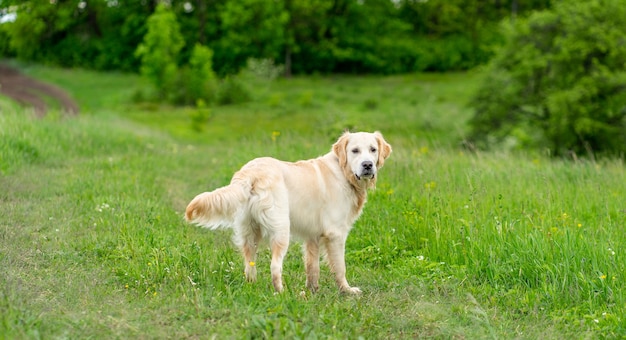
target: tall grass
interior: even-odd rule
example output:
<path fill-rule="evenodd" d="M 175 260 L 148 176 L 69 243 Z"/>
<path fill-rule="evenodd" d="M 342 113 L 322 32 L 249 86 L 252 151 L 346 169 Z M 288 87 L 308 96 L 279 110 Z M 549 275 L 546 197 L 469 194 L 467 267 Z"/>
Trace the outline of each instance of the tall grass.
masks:
<path fill-rule="evenodd" d="M 394 154 L 394 170 L 390 171 L 390 183 L 371 198 L 392 204 L 370 204 L 374 206 L 387 206 L 387 213 L 371 222 L 379 228 L 370 234 L 372 238 L 362 237 L 357 249 L 372 244 L 381 255 L 377 259 L 377 265 L 393 265 L 396 260 L 408 254 L 447 265 L 455 276 L 463 280 L 463 285 L 477 286 L 488 299 L 507 299 L 506 306 L 514 310 L 537 312 L 538 308 L 563 311 L 572 309 L 597 317 L 613 313 L 622 308 L 624 298 L 621 287 L 624 278 L 624 263 L 620 258 L 626 240 L 622 228 L 626 219 L 626 211 L 621 197 L 625 186 L 624 169 L 622 161 L 584 162 L 575 163 L 534 158 L 523 155 L 473 155 L 445 150 L 437 150 L 419 154 Z M 504 301 L 493 301 L 496 306 Z"/>
<path fill-rule="evenodd" d="M 194 130 L 187 110 L 165 107 L 149 109 L 135 104 L 105 105 L 78 117 L 64 118 L 53 115 L 40 120 L 3 101 L 0 121 L 0 266 L 6 275 L 0 276 L 0 334 L 8 338 L 161 337 L 196 338 L 288 337 L 293 338 L 455 338 L 618 338 L 625 335 L 624 265 L 626 208 L 623 198 L 626 187 L 626 173 L 622 160 L 577 161 L 553 160 L 542 155 L 514 153 L 468 153 L 456 147 L 468 114 L 462 105 L 466 87 L 471 88 L 476 76 L 459 74 L 436 76 L 421 75 L 385 78 L 304 78 L 277 82 L 257 93 L 254 102 L 239 106 L 212 108 L 212 117 L 202 133 Z M 298 244 L 291 245 L 284 269 L 286 292 L 274 295 L 269 275 L 269 251 L 260 252 L 258 283 L 246 284 L 240 256 L 230 241 L 230 232 L 209 232 L 183 223 L 182 210 L 193 195 L 228 183 L 231 174 L 252 157 L 267 155 L 289 160 L 314 157 L 326 152 L 345 127 L 382 131 L 394 149 L 347 243 L 348 280 L 366 292 L 359 298 L 338 295 L 329 269 L 323 267 L 320 292 L 314 295 L 304 291 L 305 277 Z M 63 72 L 34 68 L 29 72 L 63 78 Z M 98 99 L 104 104 L 118 95 L 113 86 Z M 76 73 L 95 84 L 99 78 Z"/>

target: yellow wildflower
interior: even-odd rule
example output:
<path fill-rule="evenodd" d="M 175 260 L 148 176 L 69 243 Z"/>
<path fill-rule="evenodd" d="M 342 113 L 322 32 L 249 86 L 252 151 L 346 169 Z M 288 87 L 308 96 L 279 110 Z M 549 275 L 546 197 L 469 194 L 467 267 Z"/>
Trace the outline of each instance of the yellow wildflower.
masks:
<path fill-rule="evenodd" d="M 276 141 L 278 136 L 280 136 L 280 132 L 278 131 L 273 131 L 271 135 L 271 138 L 274 143 Z"/>

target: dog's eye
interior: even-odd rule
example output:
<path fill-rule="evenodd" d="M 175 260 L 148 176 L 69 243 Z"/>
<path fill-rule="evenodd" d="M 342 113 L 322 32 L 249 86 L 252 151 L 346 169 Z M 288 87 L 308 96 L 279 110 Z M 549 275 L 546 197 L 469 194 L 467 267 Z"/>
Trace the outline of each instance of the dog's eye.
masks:
<path fill-rule="evenodd" d="M 360 152 L 358 148 L 355 148 L 350 151 L 354 154 L 358 154 Z"/>
<path fill-rule="evenodd" d="M 374 153 L 378 150 L 376 148 L 372 147 L 371 147 L 370 151 L 373 153 Z"/>

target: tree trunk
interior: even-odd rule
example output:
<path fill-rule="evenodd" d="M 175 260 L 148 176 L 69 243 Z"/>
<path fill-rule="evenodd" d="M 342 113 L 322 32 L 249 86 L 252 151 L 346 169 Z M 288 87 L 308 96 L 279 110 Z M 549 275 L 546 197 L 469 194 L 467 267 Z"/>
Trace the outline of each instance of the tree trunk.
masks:
<path fill-rule="evenodd" d="M 285 56 L 285 67 L 284 76 L 287 78 L 291 78 L 292 74 L 292 55 L 291 48 L 288 44 L 286 47 Z"/>
<path fill-rule="evenodd" d="M 511 6 L 511 21 L 515 21 L 516 17 L 517 17 L 518 9 L 518 0 L 513 0 Z"/>
<path fill-rule="evenodd" d="M 206 32 L 205 34 L 206 26 L 206 5 L 204 0 L 197 0 L 196 2 L 197 18 L 198 16 L 199 25 L 198 42 L 203 45 L 207 44 L 206 43 Z"/>

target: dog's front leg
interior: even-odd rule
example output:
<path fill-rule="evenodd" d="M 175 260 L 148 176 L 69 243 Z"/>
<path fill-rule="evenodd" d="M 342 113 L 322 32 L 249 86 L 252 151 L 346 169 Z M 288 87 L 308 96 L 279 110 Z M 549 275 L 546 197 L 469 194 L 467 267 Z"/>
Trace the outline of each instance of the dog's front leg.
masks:
<path fill-rule="evenodd" d="M 345 237 L 337 235 L 325 237 L 325 243 L 327 251 L 327 258 L 331 269 L 334 273 L 336 282 L 341 292 L 351 294 L 360 294 L 361 290 L 357 287 L 351 287 L 348 283 L 346 277 L 345 254 Z"/>
<path fill-rule="evenodd" d="M 320 273 L 319 254 L 319 239 L 313 239 L 307 241 L 304 245 L 304 256 L 306 271 L 306 285 L 309 290 L 314 293 L 318 290 L 319 286 L 318 285 Z"/>

